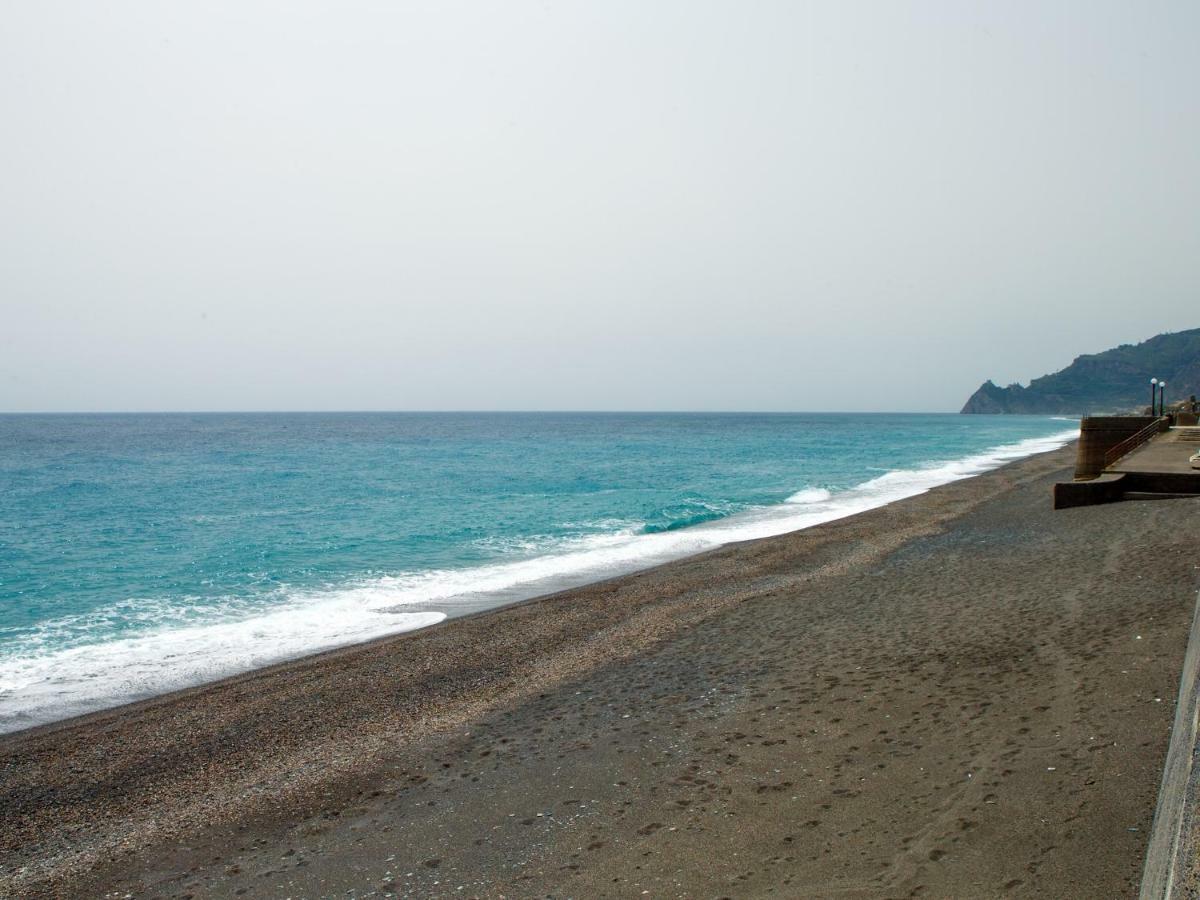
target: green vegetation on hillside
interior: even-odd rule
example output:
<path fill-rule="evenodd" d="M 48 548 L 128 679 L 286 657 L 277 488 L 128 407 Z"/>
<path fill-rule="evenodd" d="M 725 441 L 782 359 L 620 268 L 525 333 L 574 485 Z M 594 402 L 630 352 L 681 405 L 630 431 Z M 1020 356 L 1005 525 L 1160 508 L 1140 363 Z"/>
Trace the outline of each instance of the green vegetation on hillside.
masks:
<path fill-rule="evenodd" d="M 1088 414 L 1129 412 L 1148 406 L 1150 401 L 1150 378 L 1156 377 L 1167 381 L 1166 398 L 1168 402 L 1200 393 L 1200 328 L 1174 333 L 1162 334 L 1135 345 L 1123 345 L 1097 354 L 1081 355 L 1061 371 L 1034 379 L 1027 387 L 1017 384 L 1002 388 L 987 380 L 968 400 L 961 413 Z"/>

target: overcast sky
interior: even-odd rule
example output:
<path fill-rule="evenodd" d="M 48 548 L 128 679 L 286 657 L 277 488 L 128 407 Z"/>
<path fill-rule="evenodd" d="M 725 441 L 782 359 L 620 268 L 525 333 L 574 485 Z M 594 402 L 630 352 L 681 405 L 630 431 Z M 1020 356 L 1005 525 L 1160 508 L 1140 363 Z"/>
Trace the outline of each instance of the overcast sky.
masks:
<path fill-rule="evenodd" d="M 331 2 L 38 2 L 6 4 L 0 47 L 0 410 L 478 409 L 956 410 L 982 380 L 1022 381 L 1065 366 L 1075 355 L 1200 325 L 1200 3 L 728 2 Z"/>

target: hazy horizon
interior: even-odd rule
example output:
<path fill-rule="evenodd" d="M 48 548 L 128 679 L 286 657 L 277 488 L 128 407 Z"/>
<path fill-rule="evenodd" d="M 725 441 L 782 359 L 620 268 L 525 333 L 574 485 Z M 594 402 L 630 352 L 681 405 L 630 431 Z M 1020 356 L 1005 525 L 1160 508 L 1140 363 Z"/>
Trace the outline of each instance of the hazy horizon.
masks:
<path fill-rule="evenodd" d="M 193 409 L 89 410 L 0 410 L 0 417 L 39 416 L 122 416 L 321 415 L 494 415 L 566 415 L 595 416 L 616 415 L 647 416 L 664 415 L 729 416 L 882 415 L 910 416 L 957 415 L 959 410 L 863 409 L 859 410 L 711 409 L 481 409 L 396 409 L 375 408 L 349 409 L 206 409 Z M 1063 414 L 1026 414 L 1032 417 L 1064 418 Z"/>
<path fill-rule="evenodd" d="M 1200 143 L 1199 7 L 1184 2 L 1007 4 L 901 3 L 422 3 L 90 4 L 65 2 L 14 6 L 0 35 L 0 108 L 6 123 L 0 234 L 0 412 L 473 411 L 956 411 L 981 382 L 1023 383 L 1066 366 L 1077 356 L 1200 325 L 1192 307 L 1200 287 L 1200 176 L 1193 161 Z"/>

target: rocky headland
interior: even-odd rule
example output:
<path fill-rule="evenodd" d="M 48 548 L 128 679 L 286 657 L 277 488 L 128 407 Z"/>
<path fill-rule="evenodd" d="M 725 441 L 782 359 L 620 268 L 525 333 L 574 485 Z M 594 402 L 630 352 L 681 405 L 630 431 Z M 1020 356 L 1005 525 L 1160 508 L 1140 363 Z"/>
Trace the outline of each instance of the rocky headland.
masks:
<path fill-rule="evenodd" d="M 1173 333 L 1161 334 L 1135 345 L 1126 344 L 1100 353 L 1080 355 L 1065 369 L 1032 380 L 1028 386 L 1017 384 L 1001 387 L 988 380 L 968 399 L 961 412 L 967 414 L 1060 414 L 1064 415 L 1117 414 L 1138 411 L 1149 405 L 1150 378 L 1155 377 L 1167 381 L 1167 403 L 1200 393 L 1200 328 Z"/>

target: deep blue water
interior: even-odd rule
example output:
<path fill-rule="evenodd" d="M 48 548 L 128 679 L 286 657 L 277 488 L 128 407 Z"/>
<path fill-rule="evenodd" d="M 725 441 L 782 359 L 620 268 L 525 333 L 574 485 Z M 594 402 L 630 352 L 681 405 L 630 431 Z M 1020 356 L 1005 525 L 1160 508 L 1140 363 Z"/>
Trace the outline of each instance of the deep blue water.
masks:
<path fill-rule="evenodd" d="M 875 506 L 1061 443 L 1075 434 L 1076 422 L 1046 417 L 929 415 L 743 414 L 354 414 L 0 415 L 0 730 L 8 730 L 194 683 L 320 649 L 429 624 L 450 615 L 633 569 L 735 540 L 786 531 Z"/>

